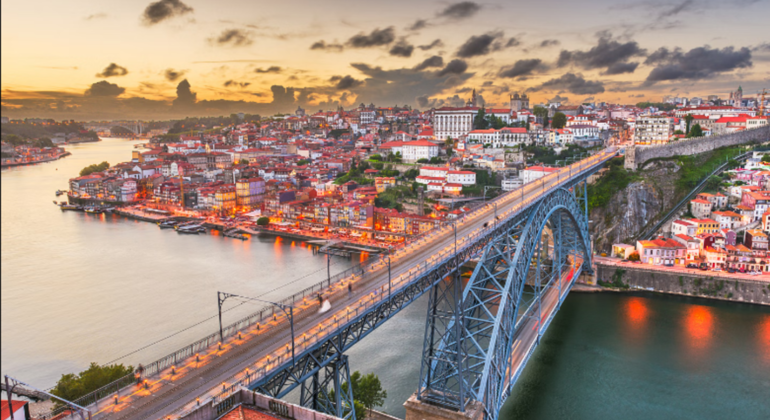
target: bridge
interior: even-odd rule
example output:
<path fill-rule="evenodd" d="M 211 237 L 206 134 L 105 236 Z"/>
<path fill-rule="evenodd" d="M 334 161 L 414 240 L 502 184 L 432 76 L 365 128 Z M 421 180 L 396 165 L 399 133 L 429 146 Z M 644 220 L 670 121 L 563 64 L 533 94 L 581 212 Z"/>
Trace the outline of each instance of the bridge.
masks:
<path fill-rule="evenodd" d="M 350 377 L 346 351 L 423 294 L 430 293 L 418 392 L 407 403 L 407 420 L 430 412 L 442 418 L 464 417 L 497 420 L 499 410 L 577 277 L 591 267 L 591 249 L 588 231 L 586 179 L 616 154 L 614 149 L 608 149 L 500 196 L 454 221 L 415 238 L 397 251 L 375 257 L 370 262 L 329 279 L 322 286 L 310 288 L 216 332 L 74 402 L 89 409 L 95 419 L 182 419 L 204 405 L 216 410 L 229 405 L 242 386 L 279 399 L 298 389 L 301 405 L 346 419 L 355 419 L 350 389 L 340 387 Z M 220 308 L 230 300 L 260 300 L 251 297 L 220 293 Z M 317 297 L 321 292 L 332 308 L 322 312 Z"/>

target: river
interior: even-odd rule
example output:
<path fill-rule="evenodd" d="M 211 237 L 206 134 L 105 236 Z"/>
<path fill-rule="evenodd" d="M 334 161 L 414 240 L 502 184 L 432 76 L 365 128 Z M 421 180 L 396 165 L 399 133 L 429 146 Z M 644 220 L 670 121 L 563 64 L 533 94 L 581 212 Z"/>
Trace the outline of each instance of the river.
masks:
<path fill-rule="evenodd" d="M 305 244 L 283 240 L 255 239 L 243 242 L 212 235 L 188 236 L 115 216 L 62 212 L 52 204 L 55 190 L 67 187 L 67 180 L 85 166 L 106 160 L 112 164 L 128 160 L 135 141 L 108 138 L 101 142 L 66 147 L 73 155 L 59 161 L 2 171 L 2 371 L 44 389 L 53 385 L 62 373 L 82 371 L 91 361 L 106 363 L 202 321 L 196 326 L 118 361 L 129 364 L 146 363 L 216 329 L 216 291 L 278 299 L 309 286 L 325 276 L 325 259 L 313 255 Z M 572 294 L 558 313 L 502 411 L 500 419 L 675 418 L 679 419 L 770 418 L 770 310 L 762 307 L 656 295 Z M 389 395 L 382 411 L 404 418 L 403 402 L 417 389 L 427 301 L 423 296 L 349 352 L 351 369 L 377 373 Z M 231 322 L 259 307 L 244 304 L 225 313 L 225 322 Z M 351 261 L 334 259 L 331 274 L 349 267 Z"/>

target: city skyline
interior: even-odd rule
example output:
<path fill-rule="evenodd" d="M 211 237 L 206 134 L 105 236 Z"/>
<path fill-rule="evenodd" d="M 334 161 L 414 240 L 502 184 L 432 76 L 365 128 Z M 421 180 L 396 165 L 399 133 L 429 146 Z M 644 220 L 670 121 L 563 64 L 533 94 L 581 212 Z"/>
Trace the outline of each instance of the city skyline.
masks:
<path fill-rule="evenodd" d="M 770 84 L 770 43 L 759 37 L 766 0 L 737 0 L 729 2 L 686 0 L 669 4 L 652 1 L 622 4 L 601 0 L 584 4 L 556 1 L 522 5 L 480 2 L 391 2 L 388 7 L 344 1 L 260 3 L 233 1 L 216 4 L 182 0 L 131 1 L 109 7 L 91 0 L 72 5 L 42 0 L 2 3 L 2 111 L 4 116 L 89 119 L 118 118 L 160 119 L 190 115 L 221 115 L 239 111 L 268 115 L 303 107 L 312 111 L 373 102 L 383 106 L 406 104 L 420 109 L 464 104 L 474 87 L 488 106 L 507 106 L 507 96 L 516 92 L 529 94 L 533 104 L 555 99 L 571 103 L 594 101 L 633 103 L 671 95 L 694 96 L 719 95 L 725 97 L 740 84 L 747 99 Z"/>

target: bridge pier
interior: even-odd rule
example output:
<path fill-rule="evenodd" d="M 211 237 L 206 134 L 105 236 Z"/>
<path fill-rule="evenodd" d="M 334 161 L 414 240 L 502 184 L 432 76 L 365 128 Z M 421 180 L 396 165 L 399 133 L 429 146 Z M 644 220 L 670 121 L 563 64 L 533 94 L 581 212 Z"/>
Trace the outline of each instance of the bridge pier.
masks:
<path fill-rule="evenodd" d="M 347 355 L 339 354 L 336 359 L 304 381 L 301 385 L 300 405 L 318 411 L 332 415 L 344 420 L 355 420 L 354 401 L 350 384 L 350 375 Z M 347 384 L 344 388 L 342 384 Z"/>
<path fill-rule="evenodd" d="M 417 393 L 415 393 L 403 404 L 406 409 L 405 420 L 482 420 L 484 415 L 483 403 L 471 400 L 466 403 L 464 412 L 457 411 L 440 407 L 417 399 Z"/>

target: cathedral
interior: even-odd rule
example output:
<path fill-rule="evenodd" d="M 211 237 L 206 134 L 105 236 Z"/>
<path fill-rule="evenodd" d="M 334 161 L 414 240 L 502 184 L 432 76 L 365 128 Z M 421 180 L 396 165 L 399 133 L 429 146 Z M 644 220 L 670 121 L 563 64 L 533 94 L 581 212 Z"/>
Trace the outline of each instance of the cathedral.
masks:
<path fill-rule="evenodd" d="M 735 107 L 740 107 L 742 106 L 743 94 L 742 88 L 740 85 L 737 90 L 733 92 L 730 93 L 730 103 Z"/>
<path fill-rule="evenodd" d="M 511 110 L 515 111 L 519 111 L 523 109 L 529 109 L 530 105 L 528 96 L 525 94 L 519 95 L 519 93 L 516 93 L 510 97 L 510 106 Z"/>

